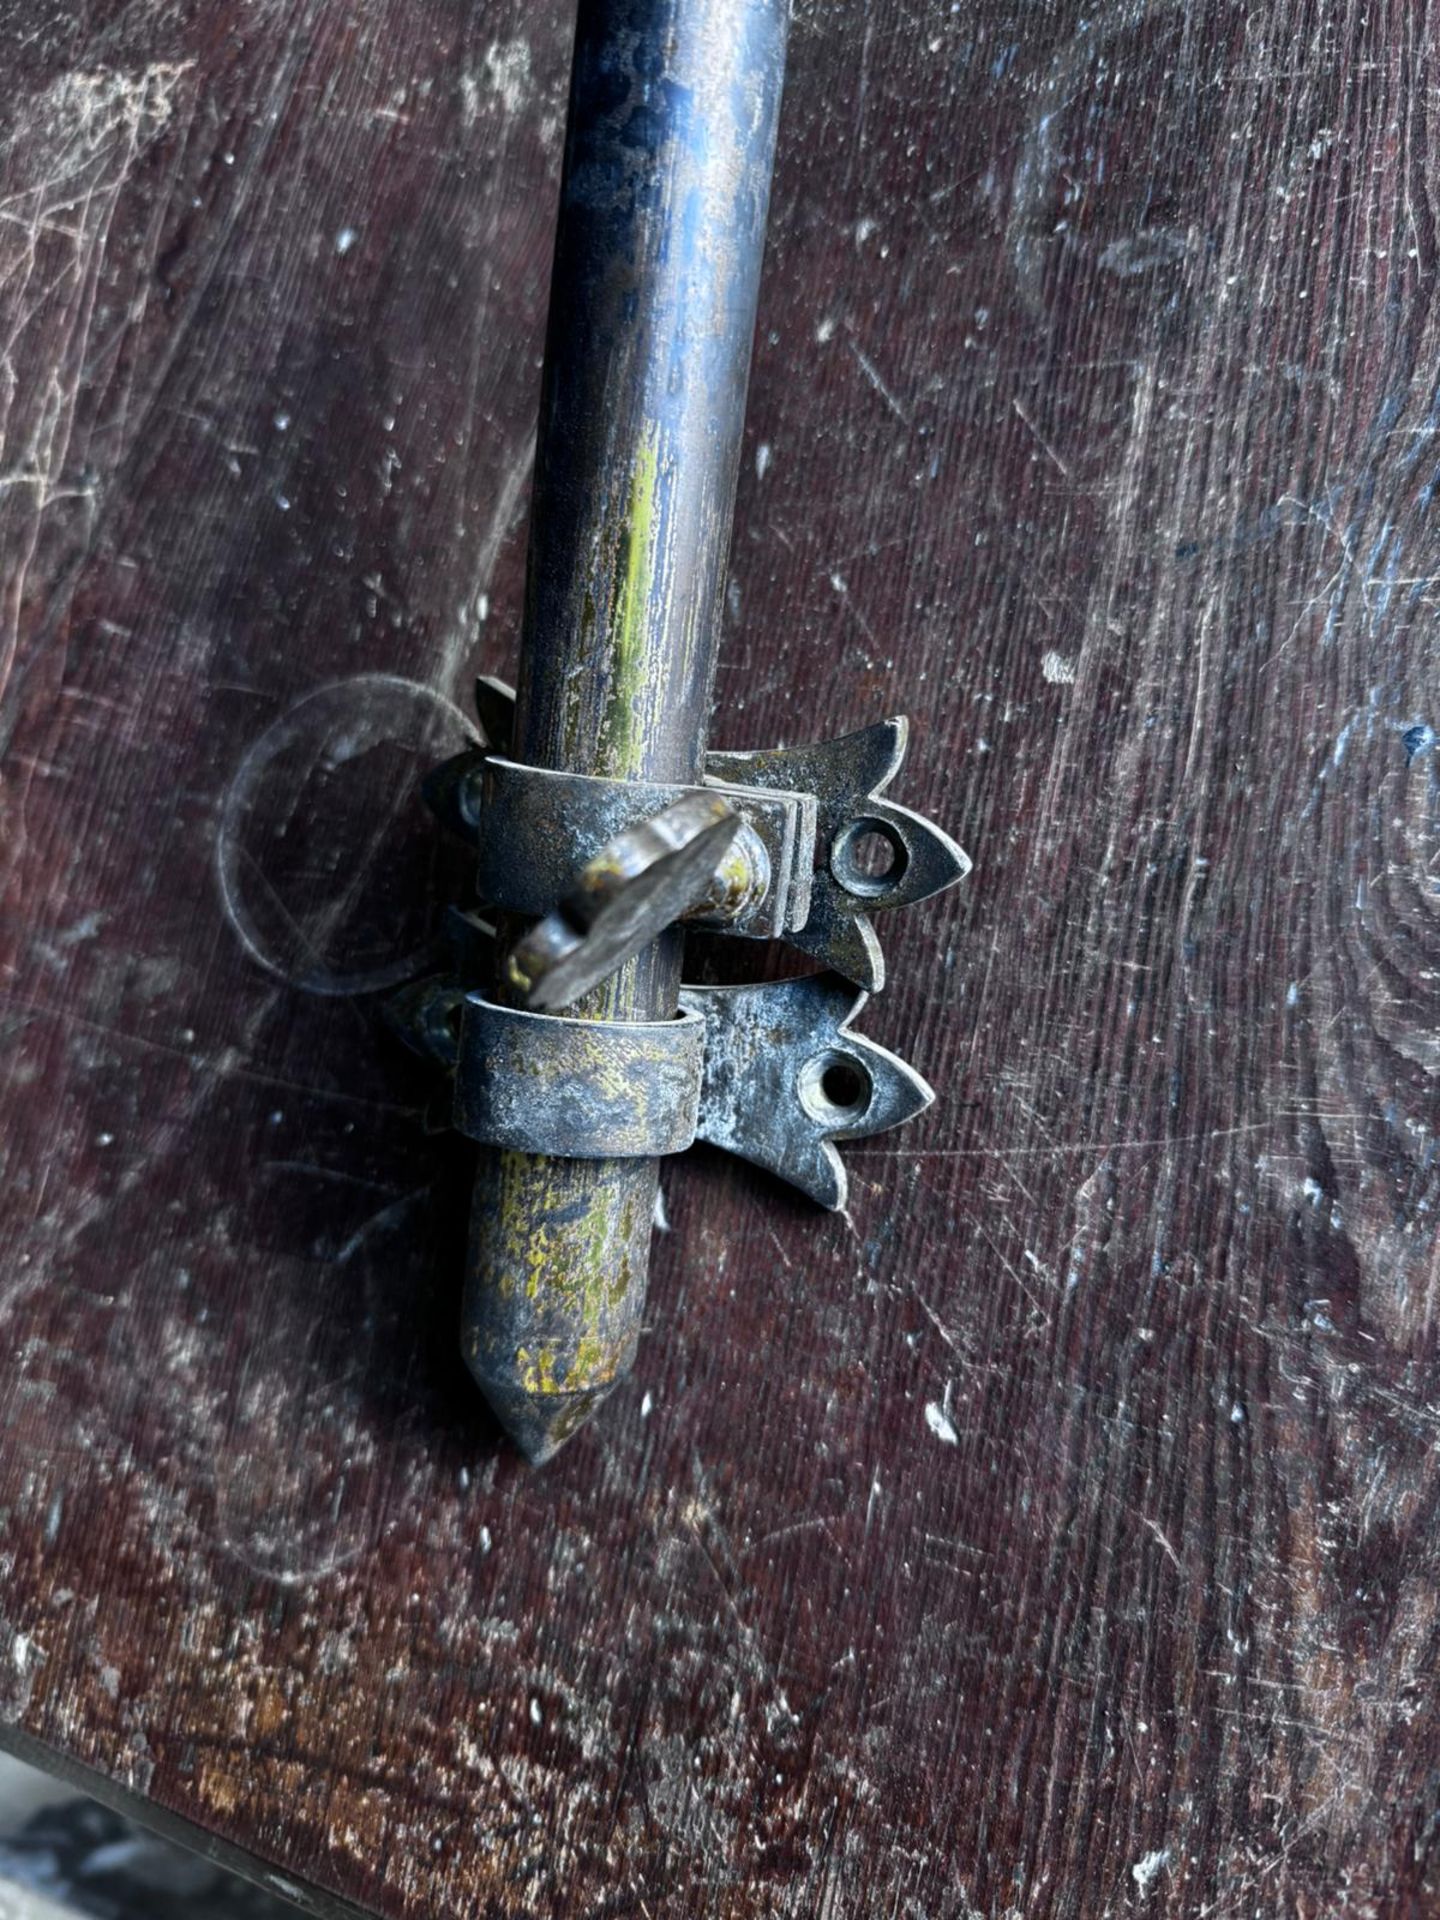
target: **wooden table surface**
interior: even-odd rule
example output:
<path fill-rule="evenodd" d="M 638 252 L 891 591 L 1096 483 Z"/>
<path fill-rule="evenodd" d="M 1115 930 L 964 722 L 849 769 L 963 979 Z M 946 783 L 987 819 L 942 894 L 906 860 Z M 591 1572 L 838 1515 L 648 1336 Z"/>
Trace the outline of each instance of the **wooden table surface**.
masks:
<path fill-rule="evenodd" d="M 1437 42 L 1433 0 L 803 0 L 797 10 L 714 737 L 744 747 L 821 736 L 903 709 L 916 723 L 903 797 L 950 822 L 977 862 L 970 882 L 886 929 L 894 986 L 864 1021 L 939 1083 L 941 1104 L 907 1132 L 853 1150 L 850 1217 L 821 1216 L 761 1175 L 707 1151 L 668 1166 L 646 1341 L 636 1376 L 548 1471 L 505 1453 L 454 1351 L 468 1154 L 423 1130 L 426 1084 L 380 1029 L 380 990 L 420 963 L 465 862 L 436 848 L 414 782 L 459 735 L 470 675 L 513 665 L 569 24 L 566 0 L 12 0 L 0 4 L 0 691 L 4 1171 L 0 1186 L 0 1738 L 248 1858 L 299 1898 L 408 1920 L 814 1916 L 828 1920 L 1434 1915 L 1440 1912 L 1440 1263 L 1440 645 Z"/>

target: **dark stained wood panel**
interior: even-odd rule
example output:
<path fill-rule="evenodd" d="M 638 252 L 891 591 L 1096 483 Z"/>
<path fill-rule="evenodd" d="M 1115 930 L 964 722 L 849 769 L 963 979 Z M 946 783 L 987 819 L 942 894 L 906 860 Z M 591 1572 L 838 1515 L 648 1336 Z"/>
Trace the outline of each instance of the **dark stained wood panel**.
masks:
<path fill-rule="evenodd" d="M 714 737 L 725 746 L 801 740 L 907 709 L 916 734 L 901 796 L 953 823 L 978 864 L 966 887 L 886 928 L 894 984 L 865 1023 L 933 1075 L 943 1102 L 910 1131 L 851 1152 L 851 1216 L 822 1217 L 758 1174 L 704 1151 L 668 1167 L 647 1340 L 635 1379 L 548 1471 L 505 1454 L 453 1351 L 468 1159 L 423 1128 L 426 1085 L 380 1029 L 380 989 L 423 955 L 465 871 L 430 835 L 414 781 L 456 735 L 470 674 L 512 665 L 569 27 L 562 0 L 0 3 L 0 681 L 4 1171 L 0 1186 L 0 1731 L 244 1852 L 302 1896 L 400 1916 L 864 1916 L 864 1920 L 1425 1915 L 1440 1912 L 1440 1372 L 1437 1368 L 1440 1022 L 1436 16 L 1428 0 L 907 0 L 798 6 Z"/>

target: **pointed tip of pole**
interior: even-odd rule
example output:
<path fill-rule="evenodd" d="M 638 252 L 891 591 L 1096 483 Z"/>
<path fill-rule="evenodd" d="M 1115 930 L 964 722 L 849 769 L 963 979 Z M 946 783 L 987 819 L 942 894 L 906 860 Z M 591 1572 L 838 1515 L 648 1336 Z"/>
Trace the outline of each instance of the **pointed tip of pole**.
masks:
<path fill-rule="evenodd" d="M 529 1391 L 512 1383 L 479 1380 L 490 1407 L 513 1445 L 533 1467 L 547 1464 L 582 1427 L 613 1389 L 614 1381 L 572 1392 L 554 1391 Z"/>

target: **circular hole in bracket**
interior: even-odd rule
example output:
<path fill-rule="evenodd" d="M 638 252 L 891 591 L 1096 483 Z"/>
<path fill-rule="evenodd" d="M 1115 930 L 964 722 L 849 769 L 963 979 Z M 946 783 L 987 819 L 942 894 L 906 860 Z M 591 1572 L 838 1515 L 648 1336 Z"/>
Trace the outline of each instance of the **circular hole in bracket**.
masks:
<path fill-rule="evenodd" d="M 909 850 L 901 833 L 888 821 L 862 816 L 848 823 L 836 836 L 831 846 L 830 867 L 832 875 L 843 888 L 854 896 L 872 898 L 888 893 L 901 879 L 909 863 Z"/>
<path fill-rule="evenodd" d="M 837 1049 L 826 1049 L 806 1062 L 799 1075 L 798 1090 L 802 1105 L 811 1118 L 828 1127 L 853 1126 L 867 1111 L 873 1095 L 873 1084 L 869 1071 L 857 1056 Z"/>

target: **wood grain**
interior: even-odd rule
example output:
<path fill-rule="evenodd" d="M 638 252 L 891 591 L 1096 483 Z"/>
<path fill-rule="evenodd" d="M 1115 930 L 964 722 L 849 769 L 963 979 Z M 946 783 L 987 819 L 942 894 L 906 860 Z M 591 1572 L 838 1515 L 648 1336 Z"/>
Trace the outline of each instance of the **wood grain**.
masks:
<path fill-rule="evenodd" d="M 943 1103 L 908 1133 L 852 1152 L 852 1215 L 830 1220 L 718 1154 L 672 1163 L 640 1371 L 553 1469 L 532 1474 L 502 1452 L 452 1350 L 468 1162 L 423 1129 L 424 1085 L 379 1032 L 377 997 L 466 885 L 414 802 L 415 773 L 453 736 L 470 673 L 512 666 L 569 24 L 562 0 L 255 0 L 250 4 L 0 4 L 7 126 L 0 149 L 0 628 L 5 1126 L 0 1211 L 0 1722 L 20 1739 L 246 1854 L 311 1905 L 350 1901 L 385 1916 L 859 1916 L 903 1920 L 1440 1913 L 1440 1373 L 1437 1369 L 1440 1029 L 1436 15 L 1428 0 L 970 0 L 798 7 L 714 735 L 721 746 L 801 740 L 907 709 L 917 724 L 902 796 L 953 823 L 978 865 L 966 887 L 887 928 L 894 985 L 865 1021 L 937 1079 Z"/>

